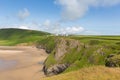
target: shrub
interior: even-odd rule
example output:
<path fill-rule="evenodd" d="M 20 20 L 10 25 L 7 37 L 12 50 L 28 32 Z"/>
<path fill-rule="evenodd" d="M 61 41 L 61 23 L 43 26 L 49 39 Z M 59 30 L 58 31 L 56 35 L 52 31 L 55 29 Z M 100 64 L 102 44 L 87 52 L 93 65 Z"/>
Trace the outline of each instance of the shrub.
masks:
<path fill-rule="evenodd" d="M 98 40 L 90 40 L 89 43 L 89 45 L 96 45 L 100 43 L 100 41 Z"/>

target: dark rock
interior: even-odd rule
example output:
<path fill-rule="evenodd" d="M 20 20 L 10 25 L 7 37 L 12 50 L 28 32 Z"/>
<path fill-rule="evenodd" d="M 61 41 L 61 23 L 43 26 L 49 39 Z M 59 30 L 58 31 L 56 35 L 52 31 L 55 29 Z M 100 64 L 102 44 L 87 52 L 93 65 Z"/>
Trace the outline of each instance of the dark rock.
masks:
<path fill-rule="evenodd" d="M 66 69 L 67 69 L 69 65 L 67 64 L 57 64 L 48 68 L 45 66 L 44 65 L 43 70 L 45 74 L 45 75 L 49 76 L 56 75 L 62 72 Z"/>
<path fill-rule="evenodd" d="M 120 55 L 111 54 L 109 55 L 108 56 L 105 61 L 105 66 L 110 67 L 120 67 Z"/>
<path fill-rule="evenodd" d="M 111 54 L 107 56 L 107 58 L 111 58 L 111 57 L 115 56 L 115 54 Z"/>
<path fill-rule="evenodd" d="M 51 53 L 51 50 L 46 49 L 46 47 L 42 45 L 37 45 L 36 48 L 40 49 L 44 49 L 48 54 Z"/>
<path fill-rule="evenodd" d="M 41 49 L 42 49 L 41 45 L 37 45 L 36 48 Z"/>
<path fill-rule="evenodd" d="M 51 53 L 51 50 L 49 50 L 45 49 L 48 54 Z"/>

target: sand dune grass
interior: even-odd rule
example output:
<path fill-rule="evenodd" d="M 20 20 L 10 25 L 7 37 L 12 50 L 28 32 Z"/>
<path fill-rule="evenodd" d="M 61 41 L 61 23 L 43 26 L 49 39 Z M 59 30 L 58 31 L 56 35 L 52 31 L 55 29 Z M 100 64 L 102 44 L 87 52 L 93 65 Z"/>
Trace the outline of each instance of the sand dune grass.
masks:
<path fill-rule="evenodd" d="M 55 76 L 46 78 L 42 79 L 44 80 L 120 80 L 120 68 L 110 68 L 102 66 L 93 66 L 95 67 L 91 67 L 80 69 L 82 70 L 67 73 Z"/>

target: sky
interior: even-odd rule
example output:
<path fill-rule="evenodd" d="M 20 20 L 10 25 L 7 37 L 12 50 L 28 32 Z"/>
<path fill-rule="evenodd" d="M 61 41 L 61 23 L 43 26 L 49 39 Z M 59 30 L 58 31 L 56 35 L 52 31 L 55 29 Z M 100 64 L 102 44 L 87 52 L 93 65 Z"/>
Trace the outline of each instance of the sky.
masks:
<path fill-rule="evenodd" d="M 14 28 L 27 29 L 38 30 L 52 33 L 57 34 L 70 34 L 89 35 L 120 35 L 120 0 L 0 0 L 0 28 Z"/>

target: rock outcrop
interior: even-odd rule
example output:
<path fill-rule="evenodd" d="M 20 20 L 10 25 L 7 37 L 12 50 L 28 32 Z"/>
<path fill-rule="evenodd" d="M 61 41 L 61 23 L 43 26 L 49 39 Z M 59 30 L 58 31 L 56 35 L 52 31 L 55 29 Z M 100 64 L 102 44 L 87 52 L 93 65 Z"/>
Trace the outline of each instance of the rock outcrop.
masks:
<path fill-rule="evenodd" d="M 108 54 L 107 60 L 106 58 L 105 65 L 108 67 L 120 67 L 120 53 L 119 55 L 111 54 L 109 56 Z"/>
<path fill-rule="evenodd" d="M 56 75 L 62 72 L 66 69 L 67 69 L 69 65 L 67 64 L 55 64 L 55 65 L 48 68 L 45 66 L 44 65 L 43 70 L 45 74 L 45 75 L 49 76 Z"/>
<path fill-rule="evenodd" d="M 71 49 L 76 48 L 78 49 L 76 50 L 80 50 L 80 42 L 78 40 L 68 39 L 70 40 L 66 39 L 60 38 L 62 39 L 58 39 L 57 42 L 55 50 L 56 51 L 55 56 L 55 58 L 57 61 L 61 59 L 62 55 L 63 56 L 71 50 Z"/>
<path fill-rule="evenodd" d="M 72 49 L 76 48 L 76 50 L 80 51 L 82 43 L 81 45 L 80 42 L 78 40 L 70 39 L 69 39 L 60 38 L 56 40 L 56 46 L 54 50 L 55 50 L 54 59 L 55 59 L 57 63 L 55 64 L 51 64 L 50 66 L 46 66 L 46 64 L 45 64 L 43 69 L 44 73 L 48 76 L 55 75 L 60 73 L 67 69 L 70 65 L 69 63 L 61 63 L 62 60 L 65 54 L 69 54 L 69 53 Z"/>

